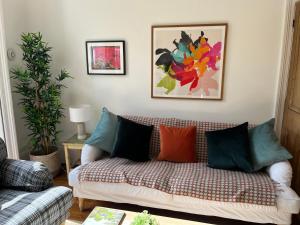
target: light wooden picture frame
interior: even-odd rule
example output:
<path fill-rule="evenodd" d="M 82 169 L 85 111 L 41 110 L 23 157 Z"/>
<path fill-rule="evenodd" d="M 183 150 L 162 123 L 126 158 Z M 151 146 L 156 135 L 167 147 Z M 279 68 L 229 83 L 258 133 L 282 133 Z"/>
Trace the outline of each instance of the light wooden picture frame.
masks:
<path fill-rule="evenodd" d="M 185 25 L 166 25 L 152 26 L 152 68 L 151 91 L 151 98 L 157 98 L 195 99 L 214 100 L 221 100 L 223 97 L 223 88 L 225 65 L 226 47 L 227 23 L 221 24 L 207 24 Z"/>

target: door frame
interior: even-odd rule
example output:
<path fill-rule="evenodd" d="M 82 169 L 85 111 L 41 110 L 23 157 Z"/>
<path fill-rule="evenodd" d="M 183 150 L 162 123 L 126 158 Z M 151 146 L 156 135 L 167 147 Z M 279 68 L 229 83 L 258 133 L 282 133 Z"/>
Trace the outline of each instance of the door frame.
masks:
<path fill-rule="evenodd" d="M 3 7 L 2 0 L 0 0 L 0 75 L 1 73 L 0 80 L 0 95 L 3 123 L 4 132 L 5 140 L 7 146 L 8 152 L 8 158 L 19 159 L 19 154 L 18 147 L 16 130 L 15 123 L 13 108 L 12 93 L 11 91 L 10 78 L 7 59 L 5 37 L 5 32 L 3 12 Z"/>
<path fill-rule="evenodd" d="M 285 18 L 283 32 L 280 61 L 279 68 L 279 78 L 278 83 L 276 100 L 275 115 L 276 119 L 275 130 L 278 136 L 281 137 L 281 132 L 283 120 L 283 116 L 288 83 L 290 64 L 291 55 L 293 38 L 293 23 L 295 11 L 295 4 L 298 0 L 285 0 Z"/>

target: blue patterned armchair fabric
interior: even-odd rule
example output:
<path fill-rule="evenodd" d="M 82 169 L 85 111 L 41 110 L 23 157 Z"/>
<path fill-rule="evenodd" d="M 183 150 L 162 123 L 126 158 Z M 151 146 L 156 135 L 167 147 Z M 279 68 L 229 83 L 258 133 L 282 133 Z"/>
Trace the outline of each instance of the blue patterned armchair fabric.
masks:
<path fill-rule="evenodd" d="M 69 215 L 69 210 L 72 205 L 72 193 L 70 189 L 66 187 L 53 187 L 44 191 L 38 192 L 30 192 L 18 191 L 10 189 L 0 189 L 0 224 L 3 225 L 59 225 L 63 224 Z"/>
<path fill-rule="evenodd" d="M 7 159 L 7 150 L 4 142 L 0 137 L 0 225 L 61 225 L 67 218 L 69 214 L 69 210 L 72 205 L 72 191 L 66 187 L 53 187 L 53 181 L 52 176 L 46 166 L 39 162 L 20 160 Z"/>
<path fill-rule="evenodd" d="M 52 176 L 46 166 L 39 162 L 33 161 L 6 159 L 1 163 L 0 168 L 0 186 L 25 191 L 31 191 L 33 192 L 42 191 L 52 186 L 53 182 L 52 181 Z"/>
<path fill-rule="evenodd" d="M 52 186 L 52 176 L 47 167 L 40 162 L 20 160 L 7 159 L 7 150 L 4 142 L 0 137 L 0 186 L 10 188 L 26 191 L 42 191 Z"/>
<path fill-rule="evenodd" d="M 6 145 L 4 141 L 0 138 L 0 164 L 7 158 L 7 154 Z"/>

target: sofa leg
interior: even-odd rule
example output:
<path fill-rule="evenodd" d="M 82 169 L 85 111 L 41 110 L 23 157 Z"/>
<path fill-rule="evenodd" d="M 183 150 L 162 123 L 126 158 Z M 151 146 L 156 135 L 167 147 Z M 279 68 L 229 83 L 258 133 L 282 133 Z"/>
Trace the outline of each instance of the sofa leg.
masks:
<path fill-rule="evenodd" d="M 84 211 L 84 198 L 78 198 L 79 204 L 79 208 L 81 212 Z"/>

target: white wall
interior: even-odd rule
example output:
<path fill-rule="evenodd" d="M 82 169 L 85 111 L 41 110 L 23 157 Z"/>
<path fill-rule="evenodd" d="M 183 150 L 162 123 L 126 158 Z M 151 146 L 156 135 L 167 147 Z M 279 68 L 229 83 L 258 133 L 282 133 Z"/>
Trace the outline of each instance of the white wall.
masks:
<path fill-rule="evenodd" d="M 7 23 L 7 38 L 8 46 L 16 49 L 20 31 L 26 30 L 32 32 L 40 31 L 44 34 L 44 38 L 54 47 L 53 56 L 53 71 L 56 72 L 63 68 L 67 69 L 74 78 L 67 82 L 68 89 L 64 91 L 63 99 L 65 106 L 78 103 L 90 103 L 95 109 L 94 117 L 88 124 L 88 129 L 92 131 L 97 120 L 99 109 L 104 105 L 114 112 L 121 114 L 125 113 L 158 116 L 172 116 L 202 120 L 240 122 L 247 121 L 257 123 L 274 116 L 276 83 L 278 76 L 278 67 L 279 63 L 285 1 L 279 0 L 190 0 L 184 6 L 184 1 L 178 0 L 153 0 L 149 1 L 135 0 L 84 0 L 32 0 L 28 1 L 4 0 L 6 9 L 5 14 L 6 19 L 20 20 L 20 23 Z M 213 23 L 228 22 L 227 52 L 225 68 L 224 97 L 223 101 L 151 99 L 150 95 L 151 79 L 151 25 L 168 24 Z M 86 69 L 85 40 L 109 40 L 111 39 L 125 39 L 126 43 L 127 76 L 87 76 Z M 68 121 L 68 114 L 63 121 L 61 127 L 64 131 L 61 138 L 65 138 L 75 131 L 75 126 Z M 24 130 L 19 130 L 19 136 L 25 136 Z M 16 116 L 20 118 L 20 112 L 16 110 Z M 19 64 L 18 59 L 10 65 Z M 22 10 L 19 16 L 15 9 Z M 20 145 L 25 142 L 22 138 Z"/>
<path fill-rule="evenodd" d="M 0 102 L 0 138 L 4 140 L 5 140 L 4 130 L 3 119 L 2 112 L 1 103 L 1 99 Z"/>
<path fill-rule="evenodd" d="M 24 10 L 26 3 L 25 1 L 21 1 L 13 0 L 9 1 L 6 0 L 2 1 L 3 5 L 4 18 L 6 39 L 6 47 L 14 49 L 17 56 L 14 61 L 8 61 L 10 67 L 18 65 L 18 66 L 22 66 L 22 53 L 16 44 L 20 42 L 20 37 L 21 33 L 27 31 L 26 26 L 27 22 L 25 10 Z M 24 146 L 28 139 L 28 133 L 24 127 L 24 123 L 21 118 L 23 115 L 20 110 L 18 103 L 19 96 L 13 93 L 13 102 L 16 126 L 18 143 L 19 147 L 19 151 Z M 13 80 L 11 80 L 11 85 L 14 86 Z M 11 87 L 12 91 L 15 88 Z"/>

